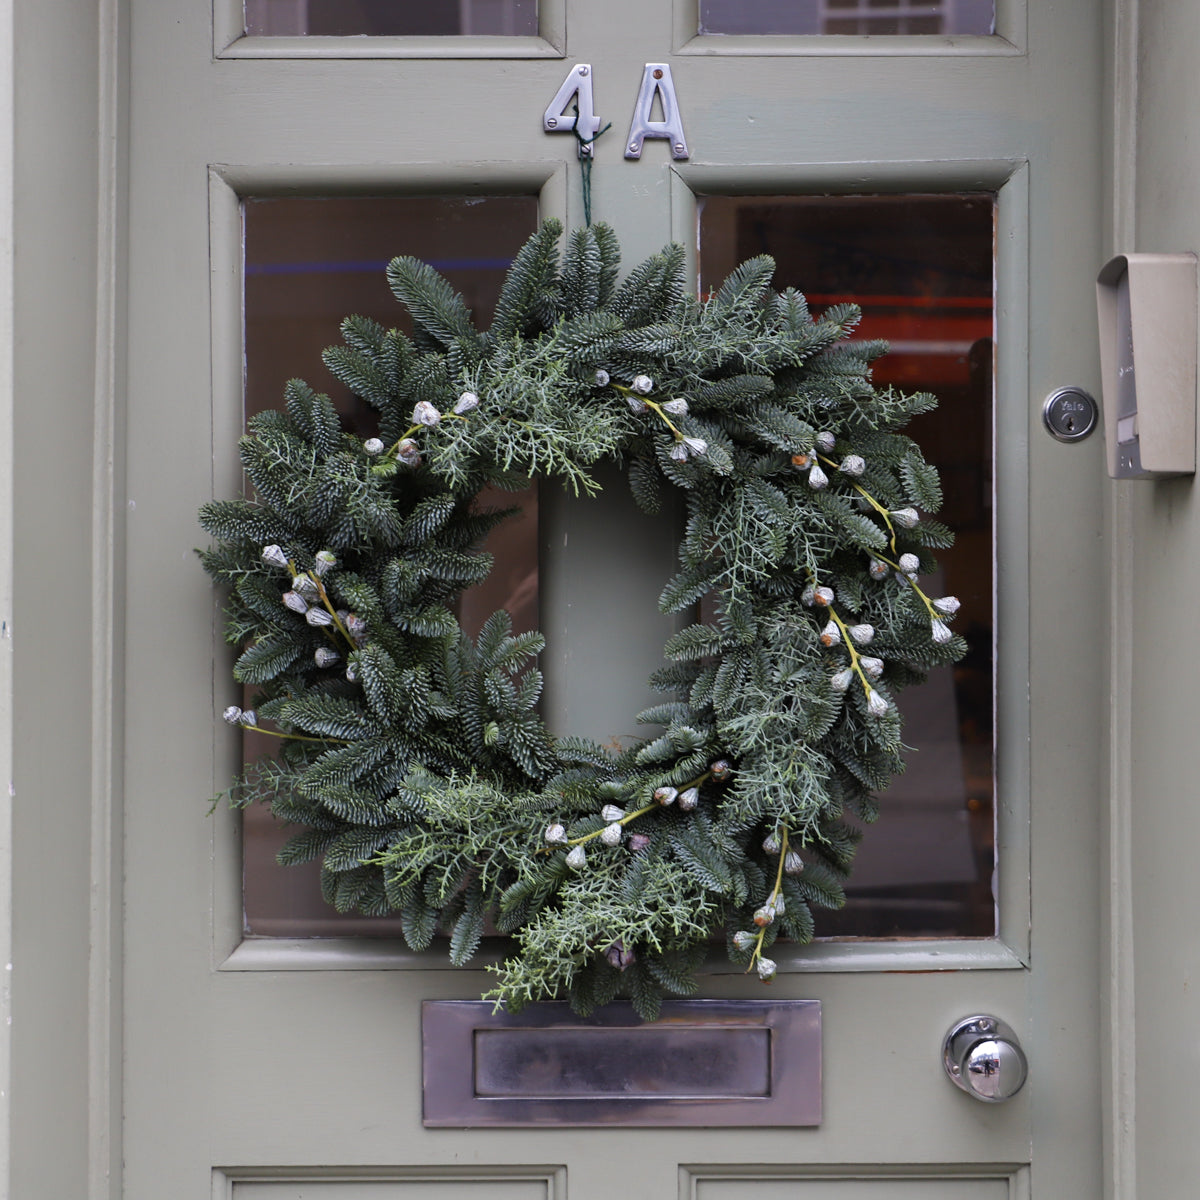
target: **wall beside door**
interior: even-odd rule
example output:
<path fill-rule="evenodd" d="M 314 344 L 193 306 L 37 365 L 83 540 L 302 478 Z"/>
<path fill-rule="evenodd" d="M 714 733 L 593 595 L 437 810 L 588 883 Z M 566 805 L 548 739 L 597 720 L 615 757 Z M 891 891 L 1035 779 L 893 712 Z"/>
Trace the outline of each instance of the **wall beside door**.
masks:
<path fill-rule="evenodd" d="M 1195 1072 L 1200 1064 L 1200 1041 L 1194 1033 L 1200 1008 L 1200 894 L 1194 850 L 1200 843 L 1200 812 L 1195 753 L 1197 706 L 1194 699 L 1200 648 L 1189 630 L 1200 590 L 1200 499 L 1193 478 L 1112 483 L 1109 503 L 1112 559 L 1113 697 L 1110 850 L 1112 873 L 1111 971 L 1107 985 L 1113 1034 L 1112 1193 L 1114 1197 L 1191 1195 L 1200 1172 L 1200 1147 L 1196 1140 Z M 1200 82 L 1195 66 L 1200 47 L 1200 9 L 1166 0 L 1118 0 L 1114 7 L 1114 123 L 1112 252 L 1200 252 Z"/>

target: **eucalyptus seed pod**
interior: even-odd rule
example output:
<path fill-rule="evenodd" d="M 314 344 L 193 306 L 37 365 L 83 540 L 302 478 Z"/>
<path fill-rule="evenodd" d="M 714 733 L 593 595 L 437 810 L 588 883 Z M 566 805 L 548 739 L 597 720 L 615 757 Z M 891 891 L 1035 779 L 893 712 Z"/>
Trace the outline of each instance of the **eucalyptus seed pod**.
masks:
<path fill-rule="evenodd" d="M 940 645 L 949 642 L 953 635 L 949 627 L 941 619 L 932 619 L 931 624 L 932 638 L 935 643 Z"/>
<path fill-rule="evenodd" d="M 871 578 L 878 581 L 886 578 L 890 572 L 888 564 L 878 559 L 872 558 L 869 563 L 868 567 L 868 571 Z"/>
<path fill-rule="evenodd" d="M 878 692 L 871 688 L 868 694 L 867 700 L 869 712 L 873 715 L 879 717 L 885 715 L 888 711 L 890 706 L 887 700 Z"/>
<path fill-rule="evenodd" d="M 566 855 L 566 864 L 573 870 L 580 871 L 585 868 L 587 861 L 586 851 L 582 845 L 577 845 Z"/>
<path fill-rule="evenodd" d="M 335 554 L 331 550 L 326 549 L 318 551 L 314 557 L 314 572 L 318 577 L 322 577 L 337 564 L 337 559 Z"/>
<path fill-rule="evenodd" d="M 654 800 L 661 805 L 668 806 L 674 803 L 677 797 L 678 793 L 676 788 L 665 785 L 656 789 L 653 794 Z"/>
<path fill-rule="evenodd" d="M 257 716 L 256 711 L 252 710 L 244 710 L 239 717 L 239 724 L 243 726 L 252 728 L 257 726 Z"/>
<path fill-rule="evenodd" d="M 753 918 L 754 923 L 761 928 L 769 925 L 774 921 L 776 911 L 774 905 L 769 903 L 758 908 L 755 912 Z"/>
<path fill-rule="evenodd" d="M 423 400 L 416 403 L 412 415 L 413 423 L 429 427 L 437 426 L 441 419 L 441 413 L 433 404 L 428 401 Z"/>
<path fill-rule="evenodd" d="M 704 439 L 696 437 L 683 437 L 683 443 L 688 453 L 696 457 L 704 456 L 707 453 L 708 445 Z"/>
<path fill-rule="evenodd" d="M 377 437 L 373 437 L 365 440 L 363 444 L 364 452 L 368 455 L 373 457 L 382 453 L 385 448 L 385 443 Z"/>
<path fill-rule="evenodd" d="M 859 477 L 864 473 L 866 464 L 862 456 L 855 454 L 849 454 L 844 457 L 840 464 L 839 469 L 843 474 L 853 477 Z"/>
<path fill-rule="evenodd" d="M 406 466 L 415 467 L 421 463 L 421 457 L 418 444 L 412 438 L 404 438 L 397 444 L 397 460 Z"/>
<path fill-rule="evenodd" d="M 653 381 L 649 376 L 642 374 L 638 374 L 631 383 L 632 390 L 642 395 L 648 395 L 653 391 L 654 385 Z"/>
<path fill-rule="evenodd" d="M 891 511 L 890 516 L 893 523 L 900 526 L 901 528 L 910 529 L 916 526 L 919 521 L 919 514 L 913 507 L 906 507 L 901 509 Z"/>
<path fill-rule="evenodd" d="M 624 972 L 637 958 L 633 950 L 625 947 L 624 942 L 618 941 L 611 944 L 605 951 L 605 957 L 609 964 L 618 970 Z"/>
<path fill-rule="evenodd" d="M 797 875 L 803 872 L 805 864 L 799 853 L 793 850 L 789 850 L 784 858 L 784 870 L 787 875 Z"/>
<path fill-rule="evenodd" d="M 600 816 L 607 822 L 619 821 L 626 814 L 620 806 L 609 804 L 602 807 Z"/>
<path fill-rule="evenodd" d="M 593 378 L 594 386 L 599 387 L 606 387 L 610 382 L 610 373 L 603 369 L 597 369 L 594 374 Z"/>
<path fill-rule="evenodd" d="M 730 776 L 732 769 L 730 763 L 724 759 L 719 759 L 710 764 L 709 771 L 713 779 L 717 781 L 722 781 Z"/>
<path fill-rule="evenodd" d="M 945 616 L 952 617 L 956 614 L 961 606 L 957 597 L 953 596 L 945 596 L 931 601 L 934 609 Z"/>
<path fill-rule="evenodd" d="M 287 555 L 278 545 L 273 544 L 263 547 L 262 556 L 263 561 L 272 566 L 281 568 L 285 568 L 290 564 Z"/>
<path fill-rule="evenodd" d="M 347 664 L 345 672 L 345 678 L 347 681 L 353 683 L 358 681 L 357 665 L 352 662 Z"/>
<path fill-rule="evenodd" d="M 285 607 L 294 612 L 300 614 L 306 614 L 309 610 L 309 602 L 298 592 L 289 590 L 283 594 L 282 601 Z"/>
<path fill-rule="evenodd" d="M 305 614 L 307 622 L 312 626 L 317 627 L 327 627 L 333 625 L 334 621 L 334 617 L 327 611 L 324 608 L 310 607 Z"/>
<path fill-rule="evenodd" d="M 800 597 L 802 604 L 808 607 L 813 607 L 816 602 L 815 594 L 815 590 L 812 585 L 808 585 L 802 592 Z"/>
<path fill-rule="evenodd" d="M 779 892 L 774 897 L 771 903 L 774 909 L 775 916 L 781 916 L 785 914 L 786 908 L 786 902 L 783 893 Z"/>
<path fill-rule="evenodd" d="M 307 599 L 310 600 L 318 594 L 316 582 L 307 574 L 302 574 L 292 578 L 293 591 L 298 592 Z"/>
<path fill-rule="evenodd" d="M 822 644 L 827 647 L 840 644 L 842 639 L 838 625 L 831 619 L 824 627 L 819 635 L 819 639 Z"/>
<path fill-rule="evenodd" d="M 898 566 L 902 572 L 912 575 L 919 571 L 920 563 L 918 556 L 912 553 L 903 553 L 898 560 Z"/>
<path fill-rule="evenodd" d="M 330 647 L 322 646 L 316 649 L 314 653 L 314 658 L 317 666 L 323 669 L 337 664 L 341 660 L 341 655 Z"/>
<path fill-rule="evenodd" d="M 761 981 L 768 983 L 772 981 L 777 973 L 777 965 L 775 961 L 766 957 L 760 957 L 757 961 L 757 974 Z"/>
<path fill-rule="evenodd" d="M 815 490 L 822 490 L 828 485 L 828 477 L 819 464 L 814 462 L 809 472 L 808 479 L 809 486 Z"/>
<path fill-rule="evenodd" d="M 829 453 L 834 449 L 836 442 L 836 437 L 831 431 L 822 431 L 817 434 L 815 439 L 817 447 L 825 453 Z"/>
<path fill-rule="evenodd" d="M 861 656 L 859 660 L 859 665 L 870 680 L 876 680 L 880 678 L 884 669 L 884 661 L 880 658 L 872 656 Z"/>
<path fill-rule="evenodd" d="M 832 676 L 830 680 L 830 687 L 836 693 L 845 693 L 848 689 L 853 677 L 853 670 L 850 668 L 845 668 Z"/>
<path fill-rule="evenodd" d="M 813 601 L 815 605 L 827 607 L 832 604 L 835 598 L 835 594 L 833 589 L 826 586 L 815 587 L 813 594 Z"/>
<path fill-rule="evenodd" d="M 699 798 L 699 790 L 695 787 L 691 787 L 681 792 L 678 797 L 679 808 L 683 811 L 692 811 L 698 806 Z"/>
<path fill-rule="evenodd" d="M 471 391 L 464 391 L 459 397 L 453 408 L 453 414 L 461 416 L 477 408 L 480 402 L 478 395 Z"/>
<path fill-rule="evenodd" d="M 765 853 L 772 856 L 779 855 L 781 848 L 781 843 L 775 832 L 772 832 L 763 840 L 762 847 Z"/>
<path fill-rule="evenodd" d="M 855 643 L 859 645 L 868 645 L 874 638 L 875 634 L 875 630 L 874 626 L 868 623 L 859 623 L 849 627 L 848 632 Z"/>
<path fill-rule="evenodd" d="M 356 644 L 360 646 L 367 640 L 368 628 L 366 620 L 359 615 L 351 613 L 344 619 L 347 631 Z"/>
<path fill-rule="evenodd" d="M 643 400 L 636 396 L 626 396 L 626 400 L 629 407 L 634 414 L 640 415 L 649 411 L 649 408 Z"/>
<path fill-rule="evenodd" d="M 232 725 L 239 725 L 243 711 L 239 706 L 231 705 L 224 709 L 222 716 L 224 721 Z"/>
<path fill-rule="evenodd" d="M 566 844 L 568 839 L 565 827 L 560 823 L 553 823 L 547 826 L 544 835 L 544 840 L 550 845 Z"/>
<path fill-rule="evenodd" d="M 687 400 L 683 398 L 675 398 L 666 402 L 662 405 L 663 411 L 674 416 L 683 416 L 688 414 L 689 409 Z"/>
<path fill-rule="evenodd" d="M 803 452 L 796 452 L 791 457 L 791 466 L 797 470 L 802 470 L 807 469 L 810 465 L 812 460 L 810 454 Z"/>
<path fill-rule="evenodd" d="M 600 840 L 605 846 L 612 847 L 619 846 L 622 840 L 623 828 L 619 822 L 614 822 L 605 827 L 600 836 Z"/>
<path fill-rule="evenodd" d="M 734 945 L 736 949 L 743 952 L 751 949 L 757 943 L 757 935 L 740 929 L 733 934 L 732 939 Z"/>
<path fill-rule="evenodd" d="M 676 442 L 671 447 L 669 454 L 670 459 L 674 461 L 681 462 L 687 461 L 688 455 L 686 447 L 680 442 Z"/>

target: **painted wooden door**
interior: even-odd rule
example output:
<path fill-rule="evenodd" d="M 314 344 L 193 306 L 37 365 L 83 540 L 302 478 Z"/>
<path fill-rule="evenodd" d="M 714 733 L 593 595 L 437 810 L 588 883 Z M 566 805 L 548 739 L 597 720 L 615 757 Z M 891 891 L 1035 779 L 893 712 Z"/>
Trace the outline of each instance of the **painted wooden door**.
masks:
<path fill-rule="evenodd" d="M 1101 663 L 1085 650 L 1100 638 L 1098 528 L 1102 468 L 1096 443 L 1063 447 L 1040 430 L 1041 397 L 1060 383 L 1095 384 L 1087 283 L 1097 262 L 1099 24 L 1088 0 L 1039 5 L 1000 0 L 995 36 L 700 34 L 698 6 L 685 0 L 545 0 L 533 34 L 356 38 L 242 36 L 238 6 L 133 1 L 131 19 L 125 882 L 125 1195 L 248 1200 L 408 1200 L 469 1197 L 800 1197 L 806 1200 L 1090 1199 L 1099 1194 L 1096 796 Z M 205 806 L 230 769 L 231 747 L 213 715 L 232 697 L 211 594 L 192 557 L 198 504 L 238 487 L 233 449 L 242 407 L 242 201 L 268 196 L 503 193 L 536 196 L 543 214 L 582 220 L 574 140 L 543 131 L 542 113 L 573 63 L 590 63 L 599 116 L 614 127 L 597 145 L 591 188 L 595 214 L 616 226 L 630 264 L 673 238 L 694 246 L 698 196 L 960 193 L 995 195 L 998 701 L 998 935 L 958 940 L 830 942 L 785 956 L 771 996 L 820 999 L 824 1006 L 824 1123 L 806 1130 L 423 1130 L 421 1122 L 420 1001 L 478 996 L 486 978 L 375 940 L 243 939 L 237 822 Z M 1015 1027 L 1032 1063 L 1028 1087 L 1006 1105 L 983 1106 L 953 1089 L 941 1071 L 941 1038 L 955 1019 L 991 1011 Z M 671 64 L 691 157 L 652 140 L 636 162 L 622 152 L 644 63 Z M 718 966 L 704 980 L 706 995 L 756 998 L 758 983 Z M 562 588 L 561 617 L 582 564 L 565 553 L 547 569 Z"/>

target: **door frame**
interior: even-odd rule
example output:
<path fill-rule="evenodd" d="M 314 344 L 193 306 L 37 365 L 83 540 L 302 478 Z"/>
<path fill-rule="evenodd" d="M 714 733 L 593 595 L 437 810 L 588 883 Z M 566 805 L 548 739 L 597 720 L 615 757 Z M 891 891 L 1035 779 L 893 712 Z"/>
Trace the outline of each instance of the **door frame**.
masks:
<path fill-rule="evenodd" d="M 120 627 L 123 530 L 135 511 L 123 498 L 124 307 L 126 242 L 127 14 L 125 0 L 62 0 L 53 7 L 30 0 L 0 0 L 0 62 L 9 85 L 0 91 L 0 421 L 0 473 L 9 503 L 0 505 L 0 679 L 0 767 L 6 768 L 11 802 L 0 824 L 0 953 L 12 969 L 0 992 L 0 1195 L 86 1195 L 94 1200 L 121 1195 L 121 765 L 124 734 L 121 676 L 125 631 Z M 1108 734 L 1107 899 L 1110 953 L 1101 993 L 1106 1005 L 1106 1176 L 1115 1197 L 1133 1196 L 1133 988 L 1130 916 L 1137 883 L 1127 845 L 1132 811 L 1128 639 L 1112 640 L 1113 707 Z M 1136 0 L 1106 0 L 1106 67 L 1112 78 L 1113 109 L 1103 115 L 1113 154 L 1113 241 L 1131 238 L 1137 36 Z M 1127 573 L 1112 571 L 1111 629 L 1128 629 L 1134 609 Z M 1109 505 L 1109 559 L 1120 569 L 1131 524 L 1127 507 Z M 54 496 L 43 494 L 47 467 L 54 471 Z M 681 171 L 679 187 L 702 179 Z"/>

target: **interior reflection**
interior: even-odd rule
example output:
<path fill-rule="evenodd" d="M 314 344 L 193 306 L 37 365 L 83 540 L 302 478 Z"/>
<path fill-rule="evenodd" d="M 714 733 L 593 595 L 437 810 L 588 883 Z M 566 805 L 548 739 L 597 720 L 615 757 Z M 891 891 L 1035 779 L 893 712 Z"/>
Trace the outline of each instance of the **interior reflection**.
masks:
<path fill-rule="evenodd" d="M 244 0 L 245 33 L 256 36 L 531 36 L 537 35 L 537 0 L 401 0 Z"/>
<path fill-rule="evenodd" d="M 389 291 L 384 274 L 387 263 L 397 255 L 412 254 L 432 263 L 462 295 L 478 321 L 486 325 L 513 257 L 537 225 L 537 200 L 530 196 L 479 197 L 280 197 L 247 199 L 243 205 L 244 238 L 245 416 L 280 405 L 286 380 L 298 376 L 331 396 L 348 426 L 366 437 L 375 433 L 373 412 L 331 376 L 320 359 L 323 348 L 338 341 L 338 323 L 350 312 L 370 317 L 389 327 L 407 328 L 407 315 Z M 400 936 L 400 919 L 337 914 L 321 898 L 318 864 L 280 868 L 274 855 L 295 830 L 279 824 L 265 808 L 255 807 L 243 813 L 243 875 L 245 932 L 262 936 Z M 532 491 L 482 496 L 481 503 L 496 507 L 520 506 L 520 513 L 496 529 L 486 545 L 497 561 L 489 579 L 463 597 L 459 617 L 471 633 L 497 608 L 509 608 L 518 631 L 537 627 L 537 494 Z M 275 739 L 246 732 L 246 760 L 273 752 Z"/>
<path fill-rule="evenodd" d="M 700 0 L 700 33 L 708 34 L 791 35 L 984 35 L 994 33 L 995 0 L 761 0 L 749 5 L 743 0 Z"/>
<path fill-rule="evenodd" d="M 842 912 L 817 912 L 818 937 L 988 937 L 995 932 L 993 780 L 993 530 L 992 526 L 993 198 L 989 193 L 961 195 L 706 197 L 700 208 L 700 266 L 702 291 L 715 287 L 738 262 L 755 254 L 770 253 L 777 262 L 776 287 L 797 286 L 815 310 L 850 299 L 863 308 L 858 337 L 888 339 L 892 351 L 873 366 L 875 383 L 932 392 L 939 397 L 939 409 L 912 422 L 908 429 L 941 472 L 945 502 L 940 516 L 956 533 L 954 549 L 937 552 L 941 571 L 933 590 L 962 600 L 958 627 L 971 645 L 961 664 L 932 672 L 927 683 L 900 693 L 909 766 L 882 798 L 880 820 L 865 831 Z"/>

